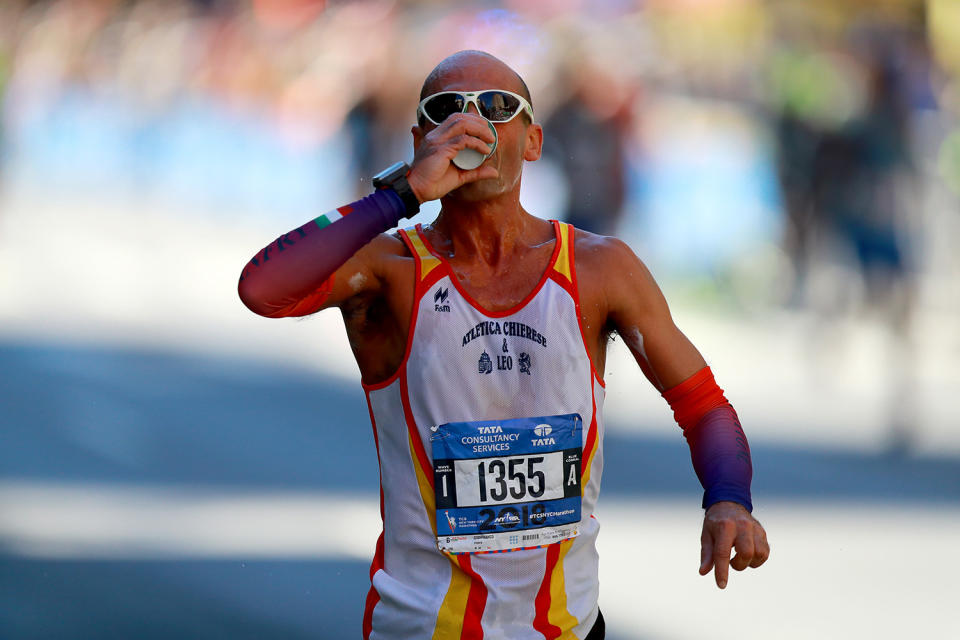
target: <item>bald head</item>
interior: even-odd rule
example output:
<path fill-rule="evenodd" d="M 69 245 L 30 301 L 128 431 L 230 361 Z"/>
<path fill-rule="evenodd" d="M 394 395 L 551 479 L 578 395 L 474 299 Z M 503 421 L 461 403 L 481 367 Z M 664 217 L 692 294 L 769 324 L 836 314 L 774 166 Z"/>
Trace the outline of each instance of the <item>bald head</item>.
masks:
<path fill-rule="evenodd" d="M 425 79 L 420 94 L 420 100 L 440 91 L 452 89 L 471 90 L 496 88 L 511 91 L 520 95 L 533 105 L 528 88 L 521 76 L 505 63 L 491 54 L 476 50 L 464 50 L 450 55 L 438 64 Z"/>

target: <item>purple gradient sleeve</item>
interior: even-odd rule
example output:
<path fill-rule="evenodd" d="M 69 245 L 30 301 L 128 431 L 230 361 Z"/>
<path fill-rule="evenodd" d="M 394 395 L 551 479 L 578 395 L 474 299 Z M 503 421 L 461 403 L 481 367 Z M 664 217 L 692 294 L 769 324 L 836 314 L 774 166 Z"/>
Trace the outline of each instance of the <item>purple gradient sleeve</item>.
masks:
<path fill-rule="evenodd" d="M 728 404 L 708 411 L 692 429 L 688 429 L 685 433 L 691 453 L 694 470 L 704 489 L 703 508 L 707 508 L 716 502 L 725 501 L 737 502 L 752 512 L 751 490 L 752 464 L 748 442 L 733 408 Z"/>
<path fill-rule="evenodd" d="M 320 308 L 306 309 L 299 303 L 322 287 L 338 268 L 379 234 L 393 228 L 406 214 L 404 203 L 396 192 L 390 189 L 381 189 L 369 196 L 337 210 L 345 215 L 334 222 L 327 224 L 327 219 L 322 216 L 284 234 L 258 252 L 247 264 L 240 277 L 238 292 L 243 303 L 253 312 L 266 317 L 281 317 L 291 315 L 305 315 Z"/>

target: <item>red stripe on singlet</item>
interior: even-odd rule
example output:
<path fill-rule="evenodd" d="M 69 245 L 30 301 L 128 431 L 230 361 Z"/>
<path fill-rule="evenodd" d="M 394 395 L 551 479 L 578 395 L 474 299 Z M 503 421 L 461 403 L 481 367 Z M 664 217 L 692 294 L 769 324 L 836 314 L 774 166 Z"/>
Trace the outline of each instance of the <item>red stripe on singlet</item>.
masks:
<path fill-rule="evenodd" d="M 473 570 L 471 563 L 471 556 L 467 554 L 457 556 L 460 567 L 471 579 L 471 585 L 469 590 L 460 639 L 465 640 L 480 640 L 484 637 L 481 622 L 482 616 L 485 608 L 488 591 L 482 579 L 477 572 Z"/>
<path fill-rule="evenodd" d="M 372 582 L 375 574 L 384 567 L 384 534 L 382 530 L 377 542 L 375 554 L 370 567 L 370 574 L 371 585 L 367 595 L 362 623 L 362 636 L 364 640 L 368 640 L 372 629 L 372 619 L 373 611 L 380 598 L 379 594 L 374 587 Z M 368 392 L 366 396 L 378 460 L 378 470 L 380 461 L 379 443 L 376 424 Z M 384 520 L 384 498 L 381 478 L 380 487 L 380 512 L 382 525 Z"/>
<path fill-rule="evenodd" d="M 595 396 L 591 389 L 592 409 L 592 416 L 585 445 L 583 451 L 581 474 L 581 478 L 588 477 L 590 466 L 592 463 L 592 455 L 596 446 L 598 434 L 597 436 L 598 427 L 596 417 L 597 412 Z M 585 487 L 582 487 L 582 494 Z"/>
<path fill-rule="evenodd" d="M 382 531 L 377 541 L 376 552 L 370 568 L 370 572 L 371 586 L 367 594 L 362 624 L 362 636 L 364 640 L 368 640 L 372 630 L 372 617 L 374 609 L 380 599 L 380 595 L 373 586 L 372 581 L 375 574 L 384 568 L 384 535 Z"/>
<path fill-rule="evenodd" d="M 545 572 L 543 580 L 535 600 L 535 617 L 533 623 L 534 628 L 548 640 L 552 640 L 559 637 L 561 633 L 560 628 L 550 623 L 548 618 L 551 602 L 551 581 L 553 573 L 559 558 L 560 544 L 552 544 L 547 547 Z"/>
<path fill-rule="evenodd" d="M 426 454 L 423 442 L 416 426 L 409 400 L 409 396 L 406 375 L 401 374 L 400 378 L 401 398 L 405 419 L 410 437 L 414 448 L 414 452 L 423 473 L 432 490 L 434 486 L 434 478 L 433 469 Z"/>

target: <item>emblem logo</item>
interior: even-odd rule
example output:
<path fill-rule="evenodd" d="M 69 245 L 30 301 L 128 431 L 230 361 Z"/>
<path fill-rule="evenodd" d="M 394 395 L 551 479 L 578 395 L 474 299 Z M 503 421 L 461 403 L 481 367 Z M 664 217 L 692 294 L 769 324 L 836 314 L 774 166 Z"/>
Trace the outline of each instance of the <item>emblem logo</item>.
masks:
<path fill-rule="evenodd" d="M 455 519 L 449 515 L 449 511 L 444 511 L 445 515 L 449 525 L 451 532 L 455 531 L 456 525 Z"/>
<path fill-rule="evenodd" d="M 488 353 L 485 350 L 480 357 L 478 363 L 478 372 L 481 374 L 488 374 L 492 373 L 493 368 L 492 361 Z"/>
<path fill-rule="evenodd" d="M 519 354 L 518 364 L 520 373 L 523 374 L 531 375 L 531 358 L 529 354 L 525 352 Z"/>
<path fill-rule="evenodd" d="M 534 432 L 538 437 L 542 438 L 551 434 L 552 432 L 552 427 L 547 424 L 541 424 L 534 427 Z"/>

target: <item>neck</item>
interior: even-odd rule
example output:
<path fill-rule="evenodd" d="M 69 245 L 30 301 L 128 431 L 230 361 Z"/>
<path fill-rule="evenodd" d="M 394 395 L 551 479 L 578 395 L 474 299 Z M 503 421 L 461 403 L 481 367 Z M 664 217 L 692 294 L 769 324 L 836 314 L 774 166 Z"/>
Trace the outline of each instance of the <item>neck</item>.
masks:
<path fill-rule="evenodd" d="M 484 263 L 494 268 L 513 253 L 519 245 L 530 245 L 528 234 L 533 218 L 519 204 L 519 188 L 500 197 L 476 201 L 466 201 L 453 195 L 442 198 L 442 208 L 432 227 L 442 241 L 437 248 L 447 254 L 452 259 Z"/>

